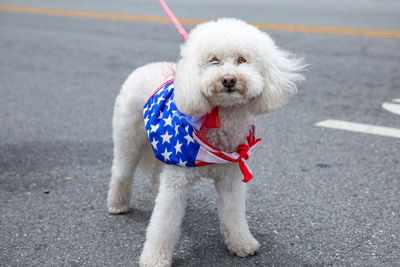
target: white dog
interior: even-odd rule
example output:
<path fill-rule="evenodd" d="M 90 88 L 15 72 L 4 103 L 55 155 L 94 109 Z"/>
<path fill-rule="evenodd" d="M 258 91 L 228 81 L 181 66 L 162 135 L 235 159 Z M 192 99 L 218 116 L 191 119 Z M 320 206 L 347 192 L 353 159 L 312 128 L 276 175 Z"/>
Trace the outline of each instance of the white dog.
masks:
<path fill-rule="evenodd" d="M 300 60 L 279 49 L 267 34 L 242 21 L 234 19 L 222 19 L 199 25 L 191 32 L 187 40 L 181 47 L 180 58 L 177 64 L 164 62 L 150 64 L 137 69 L 128 77 L 116 99 L 113 122 L 114 157 L 111 180 L 108 195 L 108 211 L 112 214 L 129 212 L 133 174 L 141 158 L 148 165 L 149 161 L 153 162 L 153 197 L 154 209 L 147 230 L 146 239 L 140 259 L 140 266 L 171 266 L 173 249 L 180 235 L 180 227 L 189 193 L 195 181 L 202 177 L 212 178 L 219 196 L 218 209 L 221 228 L 226 244 L 231 252 L 241 257 L 252 255 L 259 250 L 260 244 L 250 233 L 245 214 L 245 197 L 246 183 L 242 182 L 243 176 L 249 175 L 249 170 L 243 164 L 252 150 L 248 138 L 253 132 L 254 120 L 257 115 L 269 113 L 282 106 L 287 100 L 287 95 L 297 90 L 296 83 L 304 79 L 300 73 L 304 67 Z M 188 165 L 188 160 L 168 164 L 174 155 L 180 155 L 182 143 L 188 146 L 194 144 L 194 137 L 204 141 L 208 149 L 214 149 L 233 153 L 229 154 L 241 164 L 216 164 L 198 167 L 182 167 L 176 165 Z M 175 85 L 173 101 L 168 101 L 167 106 L 172 103 L 179 111 L 172 111 L 173 117 L 153 110 L 152 115 L 159 118 L 161 124 L 157 126 L 150 123 L 150 111 L 157 102 L 167 101 L 161 95 L 149 105 L 149 99 L 161 85 L 167 81 L 172 74 L 174 80 L 171 87 L 163 88 L 170 92 Z M 187 142 L 178 141 L 169 148 L 159 147 L 169 144 L 178 133 L 191 134 Z M 209 127 L 203 123 L 212 112 L 215 125 Z M 161 149 L 160 160 L 155 160 L 151 147 L 155 151 Z M 156 129 L 164 129 L 164 135 L 155 137 Z M 243 144 L 248 145 L 243 155 L 238 147 Z M 187 129 L 191 122 L 195 133 Z M 185 122 L 176 122 L 182 118 Z"/>

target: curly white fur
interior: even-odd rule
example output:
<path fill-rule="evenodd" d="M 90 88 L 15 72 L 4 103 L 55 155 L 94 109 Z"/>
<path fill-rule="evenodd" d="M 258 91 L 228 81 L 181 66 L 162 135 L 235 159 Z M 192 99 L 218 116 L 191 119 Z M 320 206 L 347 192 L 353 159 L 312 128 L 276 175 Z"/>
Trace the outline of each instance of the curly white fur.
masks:
<path fill-rule="evenodd" d="M 199 25 L 191 32 L 187 41 L 181 46 L 180 59 L 176 65 L 168 62 L 153 63 L 137 69 L 126 80 L 115 103 L 113 123 L 114 158 L 110 186 L 108 194 L 108 211 L 112 214 L 129 212 L 133 174 L 144 151 L 152 151 L 144 128 L 142 109 L 148 98 L 165 80 L 175 68 L 175 99 L 178 109 L 185 114 L 196 116 L 207 114 L 213 107 L 218 106 L 221 127 L 208 132 L 206 141 L 224 151 L 235 151 L 240 144 L 244 143 L 254 118 L 258 115 L 270 112 L 286 103 L 288 93 L 296 92 L 296 83 L 304 79 L 299 73 L 304 68 L 300 60 L 279 49 L 267 34 L 242 21 L 234 19 L 222 19 Z M 180 233 L 180 226 L 184 213 L 187 198 L 193 184 L 201 177 L 212 178 L 219 196 L 218 211 L 225 242 L 231 252 L 241 257 L 251 255 L 258 251 L 260 244 L 250 233 L 245 214 L 245 184 L 241 181 L 242 175 L 237 165 L 217 165 L 194 168 L 186 168 L 169 165 L 154 160 L 153 183 L 153 192 L 154 208 L 147 231 L 146 240 L 140 259 L 140 266 L 169 266 L 172 261 L 172 253 Z M 222 77 L 227 74 L 234 75 L 238 81 L 229 91 L 221 82 Z"/>

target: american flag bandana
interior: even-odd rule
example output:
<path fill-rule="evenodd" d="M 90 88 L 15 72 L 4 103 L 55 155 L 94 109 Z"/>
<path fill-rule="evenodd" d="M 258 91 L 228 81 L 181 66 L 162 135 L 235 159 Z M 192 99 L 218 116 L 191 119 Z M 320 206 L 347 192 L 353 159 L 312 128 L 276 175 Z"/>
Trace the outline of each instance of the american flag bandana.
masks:
<path fill-rule="evenodd" d="M 170 79 L 158 88 L 148 100 L 143 109 L 144 122 L 148 137 L 152 147 L 155 157 L 166 164 L 178 165 L 184 167 L 196 167 L 214 164 L 239 163 L 239 166 L 244 176 L 243 182 L 247 182 L 252 179 L 252 173 L 246 161 L 256 148 L 261 140 L 255 138 L 255 124 L 252 125 L 246 144 L 241 144 L 235 152 L 225 152 L 208 144 L 200 134 L 204 127 L 204 121 L 207 120 L 207 115 L 202 117 L 193 117 L 185 115 L 178 110 L 174 102 L 174 80 Z"/>

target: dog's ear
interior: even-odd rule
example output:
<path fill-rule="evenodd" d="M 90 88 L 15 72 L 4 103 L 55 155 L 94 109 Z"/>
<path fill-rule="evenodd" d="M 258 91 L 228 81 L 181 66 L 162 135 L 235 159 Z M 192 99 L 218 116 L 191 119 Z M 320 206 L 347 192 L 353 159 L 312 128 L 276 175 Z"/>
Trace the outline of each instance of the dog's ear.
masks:
<path fill-rule="evenodd" d="M 204 96 L 202 92 L 200 87 L 202 83 L 201 83 L 199 79 L 200 71 L 198 60 L 195 56 L 195 53 L 190 53 L 189 48 L 187 46 L 191 44 L 185 43 L 181 48 L 181 54 L 176 67 L 175 80 L 175 102 L 179 111 L 187 115 L 194 116 L 200 116 L 205 114 L 211 110 L 210 105 Z"/>
<path fill-rule="evenodd" d="M 288 98 L 288 94 L 297 92 L 297 83 L 303 81 L 304 77 L 300 73 L 305 69 L 306 65 L 303 64 L 303 58 L 295 58 L 293 55 L 278 48 L 273 41 L 267 34 L 263 33 L 264 45 L 260 50 L 262 54 L 261 57 L 263 70 L 261 71 L 264 79 L 264 85 L 262 93 L 251 103 L 253 111 L 256 115 L 268 113 L 273 111 L 286 104 Z"/>

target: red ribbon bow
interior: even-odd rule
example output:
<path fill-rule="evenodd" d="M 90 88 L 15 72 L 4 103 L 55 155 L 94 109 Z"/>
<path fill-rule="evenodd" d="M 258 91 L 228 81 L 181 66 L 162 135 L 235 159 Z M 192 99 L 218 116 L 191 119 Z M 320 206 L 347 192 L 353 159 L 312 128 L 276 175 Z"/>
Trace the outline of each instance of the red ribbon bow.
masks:
<path fill-rule="evenodd" d="M 253 139 L 250 135 L 249 138 L 249 145 L 245 144 L 243 144 L 239 146 L 237 151 L 240 156 L 238 160 L 239 162 L 239 166 L 241 171 L 244 176 L 244 178 L 242 181 L 247 183 L 249 181 L 253 178 L 253 175 L 249 167 L 246 162 L 246 161 L 249 157 L 248 152 L 250 148 L 254 146 L 259 142 L 261 141 L 261 139 L 251 140 Z"/>
<path fill-rule="evenodd" d="M 245 161 L 246 160 L 249 158 L 248 154 L 249 146 L 245 144 L 243 144 L 238 147 L 238 152 L 240 156 L 239 161 L 239 165 L 240 169 L 244 176 L 244 178 L 242 181 L 247 183 L 247 182 L 251 180 L 253 176 L 248 167 Z"/>
<path fill-rule="evenodd" d="M 247 153 L 249 149 L 249 146 L 245 144 L 243 144 L 238 147 L 238 152 L 241 158 L 244 158 L 246 160 L 249 158 L 248 153 Z"/>

